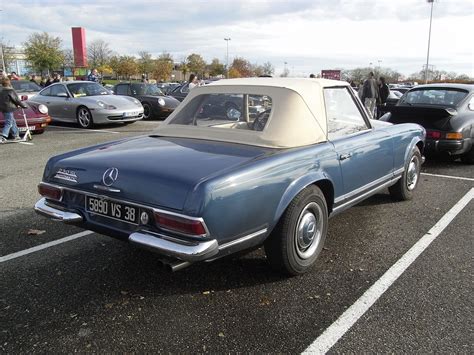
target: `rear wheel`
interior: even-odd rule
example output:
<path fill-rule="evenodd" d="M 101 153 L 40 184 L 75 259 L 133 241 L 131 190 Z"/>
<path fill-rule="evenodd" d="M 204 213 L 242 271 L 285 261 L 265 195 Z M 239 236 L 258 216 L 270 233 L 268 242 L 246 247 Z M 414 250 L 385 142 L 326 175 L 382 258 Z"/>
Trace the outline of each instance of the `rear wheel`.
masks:
<path fill-rule="evenodd" d="M 466 153 L 461 156 L 461 160 L 463 163 L 470 164 L 474 164 L 474 147 L 471 147 L 470 151 Z"/>
<path fill-rule="evenodd" d="M 317 186 L 310 186 L 299 193 L 290 204 L 281 218 L 272 234 L 265 243 L 265 250 L 268 261 L 273 268 L 290 275 L 298 275 L 304 273 L 313 265 L 317 258 L 323 247 L 327 232 L 328 219 L 327 204 L 322 192 Z"/>
<path fill-rule="evenodd" d="M 408 200 L 412 199 L 415 190 L 418 184 L 421 170 L 422 158 L 419 149 L 415 147 L 407 164 L 405 167 L 405 170 L 402 176 L 395 185 L 389 187 L 389 191 L 391 196 L 394 200 L 401 201 Z"/>
<path fill-rule="evenodd" d="M 77 121 L 79 125 L 83 128 L 84 128 L 88 129 L 93 127 L 93 119 L 91 113 L 89 109 L 83 106 L 78 108 L 77 113 Z"/>

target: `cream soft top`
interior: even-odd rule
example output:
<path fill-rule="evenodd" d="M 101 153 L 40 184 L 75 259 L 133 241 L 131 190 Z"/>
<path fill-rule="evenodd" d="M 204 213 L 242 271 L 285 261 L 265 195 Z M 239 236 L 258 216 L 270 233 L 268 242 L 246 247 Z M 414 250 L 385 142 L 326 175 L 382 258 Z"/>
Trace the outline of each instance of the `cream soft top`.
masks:
<path fill-rule="evenodd" d="M 155 134 L 163 136 L 212 140 L 275 148 L 288 148 L 304 146 L 327 141 L 327 126 L 323 94 L 323 87 L 350 87 L 347 82 L 322 79 L 284 78 L 246 78 L 244 79 L 234 79 L 220 80 L 205 86 L 193 88 L 185 99 L 171 115 L 155 130 Z M 171 124 L 175 116 L 195 97 L 205 94 L 222 94 L 220 93 L 266 95 L 272 99 L 272 109 L 265 128 L 263 131 L 194 126 L 177 124 Z"/>

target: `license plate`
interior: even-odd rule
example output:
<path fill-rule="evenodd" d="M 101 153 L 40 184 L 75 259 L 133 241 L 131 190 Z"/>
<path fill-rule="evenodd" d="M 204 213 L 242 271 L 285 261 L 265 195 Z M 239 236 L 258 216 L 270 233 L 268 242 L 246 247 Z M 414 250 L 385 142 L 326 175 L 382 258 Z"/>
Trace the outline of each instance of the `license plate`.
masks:
<path fill-rule="evenodd" d="M 123 115 L 123 117 L 131 117 L 138 116 L 139 113 L 137 112 L 124 112 Z"/>
<path fill-rule="evenodd" d="M 94 214 L 119 220 L 127 223 L 134 224 L 138 224 L 139 216 L 139 208 L 134 206 L 114 201 L 86 196 L 85 203 L 85 208 L 87 212 Z"/>
<path fill-rule="evenodd" d="M 18 129 L 20 132 L 24 132 L 28 129 L 25 127 L 18 127 Z M 31 126 L 29 127 L 30 131 L 34 131 L 36 128 L 35 126 Z"/>

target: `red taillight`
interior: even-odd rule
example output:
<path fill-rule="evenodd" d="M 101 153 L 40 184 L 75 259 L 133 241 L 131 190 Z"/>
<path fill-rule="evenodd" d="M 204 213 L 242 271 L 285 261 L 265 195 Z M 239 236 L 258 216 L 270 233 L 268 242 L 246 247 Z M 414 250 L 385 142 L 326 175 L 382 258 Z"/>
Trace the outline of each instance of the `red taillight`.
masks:
<path fill-rule="evenodd" d="M 40 195 L 49 199 L 60 201 L 62 196 L 62 190 L 59 188 L 41 183 L 41 184 L 38 185 L 38 191 Z"/>
<path fill-rule="evenodd" d="M 427 131 L 426 134 L 426 138 L 431 139 L 441 139 L 442 137 L 442 133 L 438 131 Z"/>
<path fill-rule="evenodd" d="M 192 236 L 203 236 L 207 234 L 206 230 L 202 221 L 164 214 L 163 213 L 155 212 L 155 219 L 158 227 L 179 233 Z"/>
<path fill-rule="evenodd" d="M 26 95 L 21 95 L 21 100 L 23 101 L 27 101 L 28 100 L 28 96 Z"/>

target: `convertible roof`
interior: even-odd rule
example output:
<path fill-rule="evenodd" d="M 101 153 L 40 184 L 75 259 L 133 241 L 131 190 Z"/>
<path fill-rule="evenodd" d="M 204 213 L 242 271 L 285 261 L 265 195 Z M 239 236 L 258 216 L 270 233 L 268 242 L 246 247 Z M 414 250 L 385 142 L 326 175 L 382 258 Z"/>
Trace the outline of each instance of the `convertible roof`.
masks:
<path fill-rule="evenodd" d="M 240 79 L 219 80 L 208 85 L 195 88 L 191 91 L 181 105 L 157 128 L 156 133 L 163 136 L 201 139 L 230 142 L 275 148 L 288 148 L 304 146 L 327 141 L 327 126 L 322 88 L 331 87 L 350 87 L 347 82 L 322 79 L 282 78 L 246 78 Z M 199 95 L 220 93 L 266 95 L 272 99 L 272 110 L 265 129 L 260 132 L 242 129 L 228 129 L 209 127 L 202 127 L 172 124 L 173 119 L 183 108 L 189 102 Z"/>

